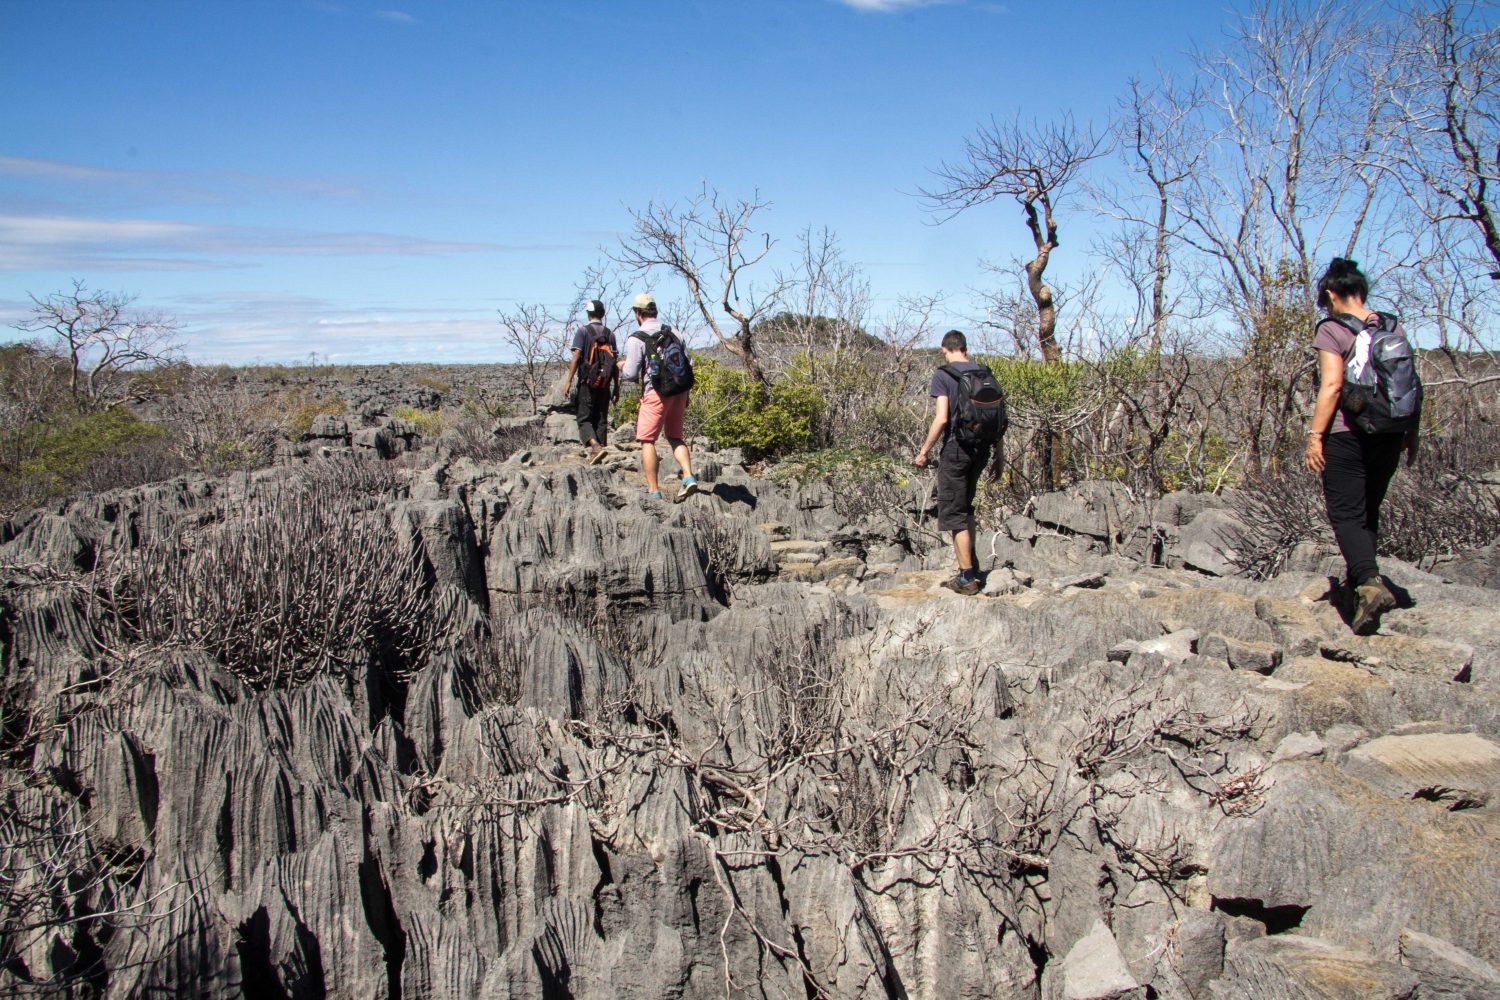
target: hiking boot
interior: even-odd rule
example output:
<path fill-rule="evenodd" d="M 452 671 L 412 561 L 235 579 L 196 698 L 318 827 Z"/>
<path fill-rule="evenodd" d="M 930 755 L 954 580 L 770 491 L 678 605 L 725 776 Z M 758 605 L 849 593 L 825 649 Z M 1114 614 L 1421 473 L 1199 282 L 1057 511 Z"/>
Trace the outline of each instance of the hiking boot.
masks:
<path fill-rule="evenodd" d="M 960 575 L 942 582 L 941 586 L 963 596 L 974 596 L 980 592 L 981 585 L 976 575 L 965 581 Z"/>
<path fill-rule="evenodd" d="M 603 461 L 607 453 L 607 448 L 603 445 L 598 445 L 591 452 L 588 461 L 590 465 L 598 465 Z"/>
<path fill-rule="evenodd" d="M 695 477 L 689 476 L 683 479 L 680 490 L 676 495 L 673 501 L 679 503 L 695 493 L 700 492 L 700 487 Z"/>
<path fill-rule="evenodd" d="M 1375 577 L 1355 587 L 1356 609 L 1351 622 L 1351 630 L 1357 635 L 1369 635 L 1377 630 L 1381 613 L 1395 607 L 1396 600 L 1381 578 Z"/>

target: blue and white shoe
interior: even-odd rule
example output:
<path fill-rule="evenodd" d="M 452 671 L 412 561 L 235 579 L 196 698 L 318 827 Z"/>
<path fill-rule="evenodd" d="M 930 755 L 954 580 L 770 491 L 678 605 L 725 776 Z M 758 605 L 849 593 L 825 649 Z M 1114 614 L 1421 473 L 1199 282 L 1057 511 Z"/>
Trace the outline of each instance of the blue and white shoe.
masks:
<path fill-rule="evenodd" d="M 681 488 L 674 498 L 674 502 L 681 502 L 690 496 L 700 491 L 699 483 L 694 476 L 689 475 L 682 480 Z"/>

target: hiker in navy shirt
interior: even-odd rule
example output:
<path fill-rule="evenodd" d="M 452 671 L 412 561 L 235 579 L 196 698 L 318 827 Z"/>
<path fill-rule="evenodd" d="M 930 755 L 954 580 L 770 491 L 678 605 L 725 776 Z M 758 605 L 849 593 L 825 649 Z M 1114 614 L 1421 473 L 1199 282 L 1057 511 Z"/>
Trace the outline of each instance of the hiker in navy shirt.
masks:
<path fill-rule="evenodd" d="M 572 358 L 562 388 L 563 397 L 567 397 L 575 375 L 579 377 L 577 404 L 577 420 L 580 442 L 590 449 L 590 462 L 596 464 L 604 458 L 608 433 L 608 410 L 612 398 L 619 398 L 619 366 L 613 366 L 607 383 L 600 388 L 587 385 L 596 341 L 603 347 L 607 345 L 612 360 L 619 357 L 615 335 L 603 324 L 604 304 L 595 298 L 586 305 L 587 323 L 576 330 L 572 343 Z"/>
<path fill-rule="evenodd" d="M 964 595 L 975 595 L 980 589 L 974 554 L 974 499 L 979 478 L 989 460 L 990 445 L 979 445 L 966 450 L 949 430 L 959 388 L 958 380 L 940 368 L 932 377 L 929 392 L 936 402 L 935 414 L 926 439 L 913 460 L 918 467 L 927 467 L 931 451 L 940 442 L 936 500 L 939 530 L 951 531 L 959 572 L 955 578 L 943 583 L 944 587 Z M 944 334 L 941 346 L 946 364 L 957 371 L 982 370 L 984 366 L 969 360 L 965 335 L 955 329 Z"/>

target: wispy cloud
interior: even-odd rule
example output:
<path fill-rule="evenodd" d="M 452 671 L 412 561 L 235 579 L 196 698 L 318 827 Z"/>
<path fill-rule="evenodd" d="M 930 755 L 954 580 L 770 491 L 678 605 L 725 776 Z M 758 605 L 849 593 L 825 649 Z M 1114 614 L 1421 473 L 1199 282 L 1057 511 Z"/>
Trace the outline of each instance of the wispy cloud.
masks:
<path fill-rule="evenodd" d="M 43 159 L 0 155 L 0 178 L 8 177 L 38 185 L 53 185 L 104 196 L 117 202 L 139 202 L 143 197 L 170 200 L 177 202 L 225 203 L 260 194 L 281 195 L 291 194 L 322 198 L 361 199 L 377 194 L 373 188 L 356 179 L 261 175 L 229 171 L 189 172 L 126 169 Z"/>
<path fill-rule="evenodd" d="M 582 247 L 570 244 L 502 244 L 493 242 L 448 240 L 379 232 L 316 232 L 285 228 L 218 226 L 156 219 L 120 219 L 8 214 L 0 214 L 0 270 L 43 269 L 66 270 L 104 266 L 125 270 L 196 269 L 253 265 L 255 258 L 294 255 L 350 256 L 390 255 L 401 256 L 484 253 L 528 253 L 575 250 Z"/>
<path fill-rule="evenodd" d="M 394 9 L 383 9 L 375 11 L 375 16 L 381 19 L 404 24 L 414 24 L 418 23 L 418 19 L 406 12 Z"/>
<path fill-rule="evenodd" d="M 880 13 L 890 13 L 922 7 L 939 5 L 954 2 L 956 0 L 836 0 L 834 1 L 857 10 Z"/>

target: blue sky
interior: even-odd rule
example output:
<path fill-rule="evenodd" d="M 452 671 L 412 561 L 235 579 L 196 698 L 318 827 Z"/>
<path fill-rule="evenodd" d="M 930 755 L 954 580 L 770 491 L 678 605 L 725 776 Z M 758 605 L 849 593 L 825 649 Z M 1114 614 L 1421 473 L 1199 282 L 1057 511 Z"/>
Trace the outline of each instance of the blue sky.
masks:
<path fill-rule="evenodd" d="M 153 0 L 0 0 L 0 327 L 25 315 L 29 294 L 46 295 L 82 278 L 93 288 L 138 294 L 140 305 L 176 315 L 194 360 L 241 362 L 325 358 L 348 362 L 504 360 L 495 311 L 523 300 L 565 308 L 583 271 L 630 226 L 629 209 L 689 197 L 706 181 L 733 197 L 758 192 L 772 204 L 760 221 L 785 248 L 805 226 L 833 228 L 849 258 L 865 267 L 880 305 L 902 294 L 947 293 L 954 322 L 962 322 L 970 288 L 992 283 L 979 260 L 1006 261 L 1028 249 L 1011 205 L 995 203 L 938 226 L 915 193 L 986 118 L 1073 116 L 1103 124 L 1129 77 L 1179 65 L 1191 43 L 1216 44 L 1228 9 L 1185 0 L 1146 3 L 1061 0 L 1046 4 L 880 0 L 494 0 L 487 2 L 396 0 Z M 1085 263 L 1066 240 L 1054 266 L 1060 279 Z"/>

